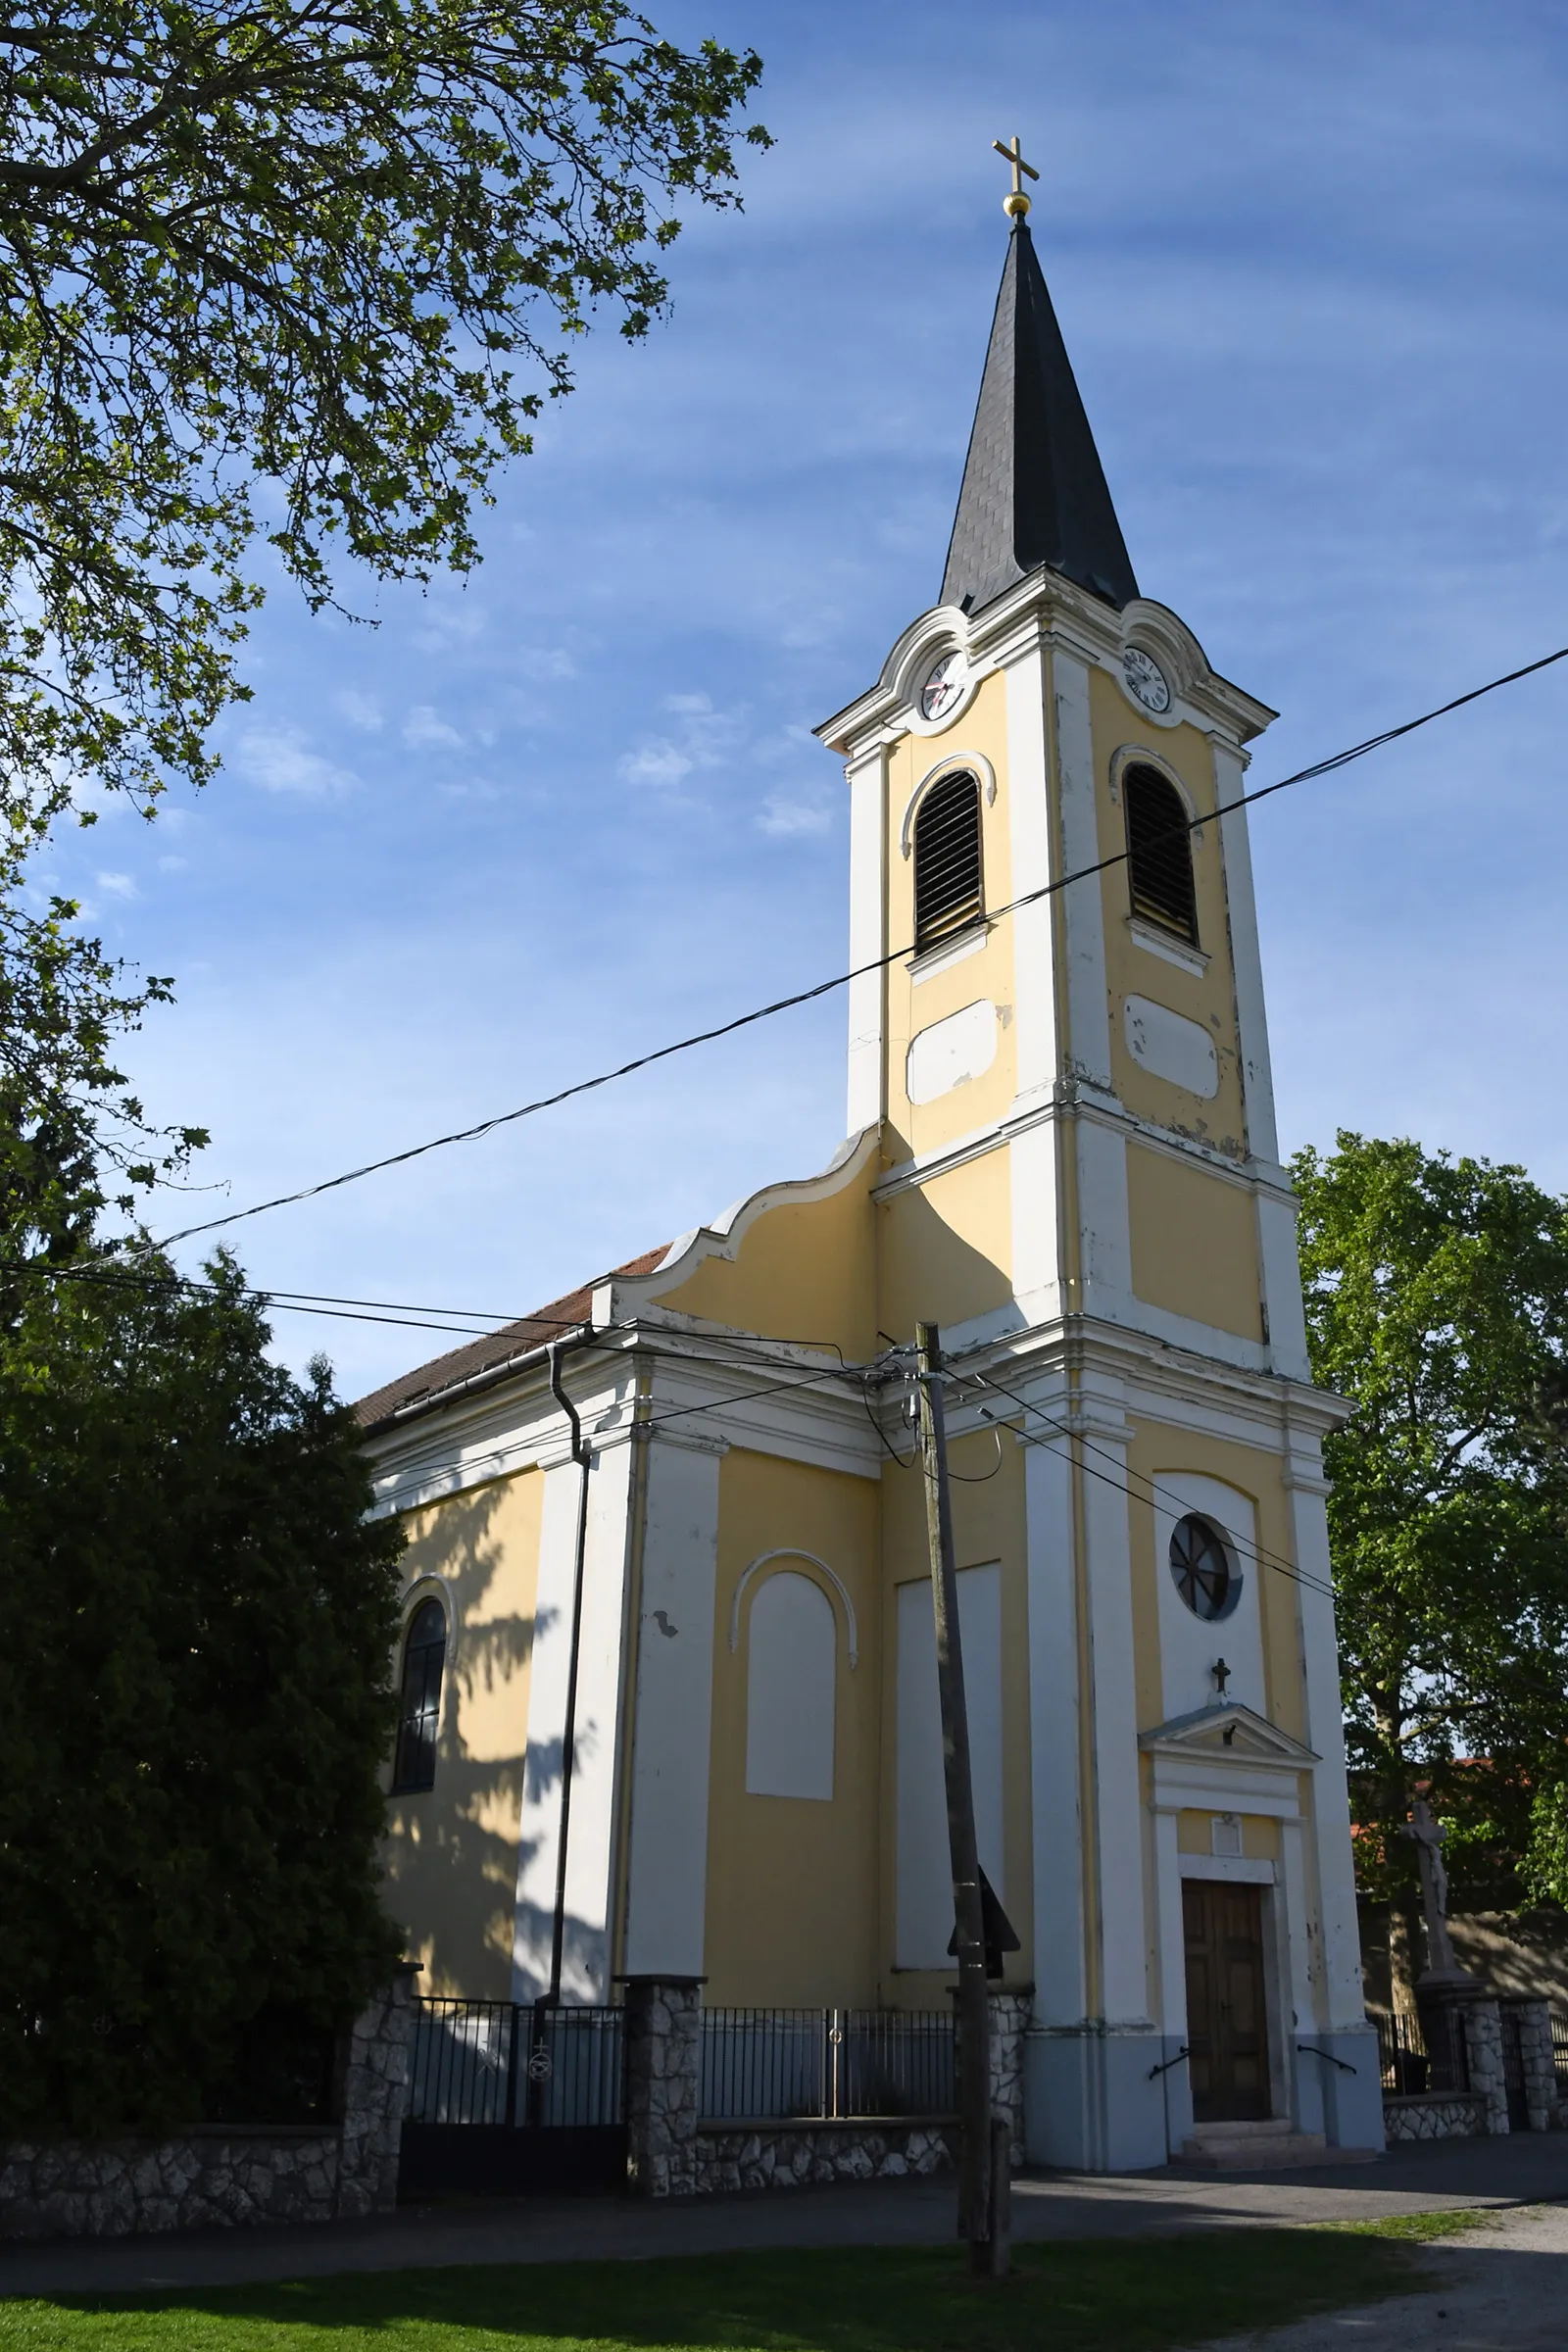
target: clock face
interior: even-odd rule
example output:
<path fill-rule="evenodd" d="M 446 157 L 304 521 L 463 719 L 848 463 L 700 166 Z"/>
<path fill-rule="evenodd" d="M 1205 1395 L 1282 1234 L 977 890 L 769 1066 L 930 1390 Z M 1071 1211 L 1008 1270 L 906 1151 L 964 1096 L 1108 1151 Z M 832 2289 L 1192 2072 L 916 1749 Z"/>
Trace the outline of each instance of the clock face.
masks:
<path fill-rule="evenodd" d="M 943 657 L 933 667 L 920 691 L 919 706 L 922 716 L 929 721 L 943 717 L 956 706 L 965 689 L 967 673 L 963 656 L 956 651 Z"/>
<path fill-rule="evenodd" d="M 1172 698 L 1169 683 L 1155 661 L 1139 647 L 1129 645 L 1123 653 L 1123 674 L 1129 693 L 1147 710 L 1155 714 L 1164 714 L 1170 708 Z"/>

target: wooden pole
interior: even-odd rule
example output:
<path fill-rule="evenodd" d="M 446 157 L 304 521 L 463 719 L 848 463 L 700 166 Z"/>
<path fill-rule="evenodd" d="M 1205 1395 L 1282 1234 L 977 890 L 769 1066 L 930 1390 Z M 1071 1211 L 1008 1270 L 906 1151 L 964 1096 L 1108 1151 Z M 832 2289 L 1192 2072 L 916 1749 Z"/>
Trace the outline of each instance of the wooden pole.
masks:
<path fill-rule="evenodd" d="M 942 1394 L 940 1335 L 936 1324 L 919 1324 L 916 1329 L 921 1431 L 950 1850 L 957 1942 L 960 2090 L 959 2231 L 970 2239 L 971 2269 L 979 2276 L 992 2276 L 990 2025 L 983 1924 Z"/>

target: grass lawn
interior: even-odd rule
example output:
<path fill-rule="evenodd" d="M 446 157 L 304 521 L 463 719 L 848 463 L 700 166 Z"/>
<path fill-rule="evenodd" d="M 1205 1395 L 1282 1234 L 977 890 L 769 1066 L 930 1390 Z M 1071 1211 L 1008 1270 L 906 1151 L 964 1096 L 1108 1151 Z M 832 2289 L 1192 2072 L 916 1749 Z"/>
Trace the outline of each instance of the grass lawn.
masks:
<path fill-rule="evenodd" d="M 424 2269 L 217 2289 L 0 2302 L 0 2352 L 520 2352 L 646 2347 L 684 2352 L 1157 2352 L 1370 2300 L 1416 2284 L 1413 2243 L 1466 2226 L 1466 2215 L 1431 2215 L 1339 2229 L 1237 2229 L 1171 2237 L 1030 2244 L 1015 2248 L 1014 2277 L 997 2287 L 971 2283 L 960 2248 L 773 2251 L 637 2262 Z"/>

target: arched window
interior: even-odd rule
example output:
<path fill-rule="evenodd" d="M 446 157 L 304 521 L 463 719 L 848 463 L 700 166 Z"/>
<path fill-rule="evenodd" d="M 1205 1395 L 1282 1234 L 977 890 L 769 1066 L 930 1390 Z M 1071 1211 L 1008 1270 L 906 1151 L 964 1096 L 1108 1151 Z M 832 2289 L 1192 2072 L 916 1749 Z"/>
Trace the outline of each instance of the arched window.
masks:
<path fill-rule="evenodd" d="M 833 1798 L 837 1629 L 832 1603 L 814 1581 L 793 1570 L 773 1573 L 756 1590 L 748 1633 L 748 1716 L 746 1787 L 748 1793 L 823 1800 Z"/>
<path fill-rule="evenodd" d="M 1181 796 L 1169 780 L 1152 767 L 1134 765 L 1122 777 L 1132 911 L 1197 945 L 1198 936 L 1189 813 Z"/>
<path fill-rule="evenodd" d="M 1191 1514 L 1182 1518 L 1171 1533 L 1169 1551 L 1171 1574 L 1183 1600 L 1198 1618 L 1212 1621 L 1230 1616 L 1241 1596 L 1241 1578 L 1233 1567 L 1228 1545 L 1213 1525 L 1201 1516 Z"/>
<path fill-rule="evenodd" d="M 913 830 L 915 950 L 930 946 L 981 916 L 983 909 L 981 853 L 980 786 L 974 774 L 960 770 L 941 778 L 926 795 L 916 814 Z"/>
<path fill-rule="evenodd" d="M 399 1727 L 392 1787 L 394 1793 L 423 1790 L 433 1788 L 447 1632 L 443 1604 L 432 1598 L 419 1603 L 411 1620 L 405 1642 Z"/>

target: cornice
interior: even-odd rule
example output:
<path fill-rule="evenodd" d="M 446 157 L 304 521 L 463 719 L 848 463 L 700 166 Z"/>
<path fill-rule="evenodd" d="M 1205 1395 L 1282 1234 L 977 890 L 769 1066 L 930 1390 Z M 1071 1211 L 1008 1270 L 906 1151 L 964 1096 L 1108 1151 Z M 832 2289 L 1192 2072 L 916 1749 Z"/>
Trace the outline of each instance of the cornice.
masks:
<path fill-rule="evenodd" d="M 875 685 L 813 730 L 820 741 L 851 760 L 906 732 L 928 732 L 916 722 L 912 702 L 922 664 L 944 647 L 958 647 L 970 671 L 971 691 L 993 667 L 1006 666 L 1037 647 L 1053 644 L 1120 677 L 1122 652 L 1129 642 L 1155 646 L 1184 708 L 1174 714 L 1230 740 L 1238 749 L 1260 734 L 1278 713 L 1213 670 L 1197 636 L 1171 610 L 1149 599 L 1136 599 L 1119 613 L 1058 574 L 1043 567 L 975 614 L 939 605 L 912 621 L 891 650 Z M 967 697 L 951 723 L 960 723 Z"/>

